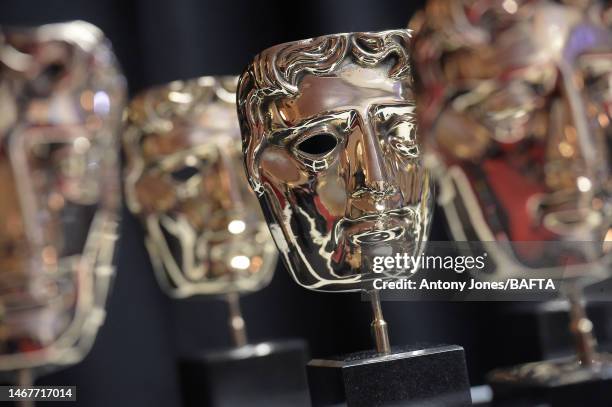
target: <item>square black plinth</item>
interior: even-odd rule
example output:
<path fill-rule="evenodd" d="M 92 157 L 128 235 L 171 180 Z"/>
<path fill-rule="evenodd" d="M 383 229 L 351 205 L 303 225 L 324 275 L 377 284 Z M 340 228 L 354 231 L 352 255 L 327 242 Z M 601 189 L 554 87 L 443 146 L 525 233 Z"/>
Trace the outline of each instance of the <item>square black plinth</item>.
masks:
<path fill-rule="evenodd" d="M 184 406 L 189 407 L 196 407 L 279 406 L 310 406 L 310 402 L 305 367 L 307 359 L 307 348 L 303 341 L 294 340 L 279 342 L 267 342 L 224 351 L 208 352 L 192 357 L 182 359 L 179 365 Z"/>
<path fill-rule="evenodd" d="M 390 354 L 382 355 L 372 351 L 355 353 L 344 356 L 327 359 L 315 359 L 310 362 L 307 369 L 310 391 L 314 406 L 333 406 L 345 403 L 348 407 L 403 406 L 436 407 L 456 407 L 471 406 L 470 388 L 463 347 L 451 345 L 422 348 L 423 347 L 407 347 L 395 348 Z"/>
<path fill-rule="evenodd" d="M 559 366 L 576 364 L 573 358 L 568 358 L 536 363 L 540 367 L 536 370 L 530 367 L 531 372 L 539 372 L 539 374 L 532 377 L 517 378 L 517 372 L 526 372 L 528 364 L 509 369 L 500 369 L 489 374 L 488 381 L 493 391 L 493 407 L 530 407 L 535 406 L 558 407 L 574 407 L 578 406 L 599 407 L 612 407 L 612 366 L 607 364 L 596 366 L 592 368 L 581 368 L 577 365 L 576 369 L 560 371 Z M 558 371 L 561 373 L 552 373 Z"/>
<path fill-rule="evenodd" d="M 499 325 L 493 339 L 500 348 L 513 349 L 513 352 L 497 353 L 491 361 L 496 366 L 508 366 L 531 361 L 555 359 L 572 355 L 575 351 L 574 346 L 574 339 L 569 328 L 569 305 L 567 301 L 556 300 L 543 303 L 523 302 L 505 304 L 500 311 Z M 612 351 L 612 304 L 603 302 L 587 303 L 587 314 L 593 323 L 599 351 Z M 521 326 L 520 331 L 514 328 Z"/>

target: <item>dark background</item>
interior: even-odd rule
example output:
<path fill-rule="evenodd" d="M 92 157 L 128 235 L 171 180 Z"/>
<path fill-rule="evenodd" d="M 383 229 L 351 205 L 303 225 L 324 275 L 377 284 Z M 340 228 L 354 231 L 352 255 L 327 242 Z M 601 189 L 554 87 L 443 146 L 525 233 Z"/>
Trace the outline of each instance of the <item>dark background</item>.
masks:
<path fill-rule="evenodd" d="M 150 85 L 205 75 L 238 74 L 256 53 L 271 45 L 328 33 L 378 30 L 405 27 L 414 10 L 422 6 L 423 1 L 390 0 L 386 1 L 347 0 L 298 2 L 225 0 L 217 2 L 198 0 L 83 0 L 57 1 L 0 0 L 0 25 L 29 25 L 77 19 L 85 20 L 99 26 L 111 40 L 128 80 L 132 94 Z M 229 345 L 225 305 L 222 301 L 199 298 L 181 301 L 169 300 L 158 288 L 144 247 L 142 231 L 137 221 L 124 210 L 123 230 L 117 253 L 117 275 L 108 304 L 108 316 L 92 351 L 80 365 L 43 377 L 39 384 L 78 385 L 78 405 L 90 407 L 105 406 L 179 406 L 180 400 L 176 362 L 177 356 Z M 306 291 L 294 284 L 280 265 L 271 286 L 244 299 L 243 308 L 251 341 L 256 342 L 273 338 L 302 337 L 309 341 L 312 356 L 320 357 L 370 348 L 369 327 L 369 304 L 362 302 L 359 294 L 325 294 Z M 466 348 L 472 384 L 482 383 L 484 373 L 500 361 L 499 354 L 517 354 L 514 362 L 527 361 L 531 356 L 518 349 L 500 349 L 494 339 L 499 322 L 494 313 L 501 304 L 481 303 L 444 303 L 388 302 L 383 305 L 393 344 L 414 343 L 455 343 Z M 442 215 L 438 213 L 431 240 L 447 240 Z M 516 328 L 515 336 L 531 335 Z"/>

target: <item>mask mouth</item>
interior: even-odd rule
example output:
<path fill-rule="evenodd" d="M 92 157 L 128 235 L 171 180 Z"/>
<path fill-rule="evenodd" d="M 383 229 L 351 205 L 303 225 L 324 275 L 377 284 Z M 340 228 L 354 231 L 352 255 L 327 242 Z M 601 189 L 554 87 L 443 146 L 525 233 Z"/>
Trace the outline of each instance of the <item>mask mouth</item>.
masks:
<path fill-rule="evenodd" d="M 68 256 L 59 260 L 56 270 L 52 274 L 22 270 L 9 272 L 5 280 L 0 287 L 0 294 L 3 316 L 0 325 L 8 335 L 5 339 L 6 344 L 21 342 L 23 339 L 36 347 L 29 351 L 41 350 L 66 333 L 74 319 L 77 312 L 78 296 L 87 296 L 89 292 L 83 292 L 79 286 L 77 269 L 81 256 Z M 9 347 L 0 352 L 2 355 L 21 352 Z M 40 265 L 33 265 L 38 270 Z"/>
<path fill-rule="evenodd" d="M 592 209 L 586 208 L 579 208 L 575 209 L 569 209 L 549 212 L 544 215 L 542 219 L 543 225 L 549 230 L 559 235 L 565 236 L 585 232 L 595 232 L 604 225 L 603 217 L 601 213 Z"/>
<path fill-rule="evenodd" d="M 395 241 L 400 239 L 404 236 L 405 232 L 405 228 L 400 226 L 387 229 L 374 229 L 352 235 L 350 238 L 351 243 L 355 245 L 373 245 L 391 241 Z"/>
<path fill-rule="evenodd" d="M 596 232 L 600 229 L 607 229 L 610 223 L 606 221 L 605 209 L 610 197 L 601 194 L 593 195 L 584 195 L 574 192 L 560 192 L 551 194 L 539 196 L 534 204 L 535 216 L 545 228 L 560 236 L 569 236 Z M 595 209 L 596 202 L 600 203 L 601 209 Z"/>
<path fill-rule="evenodd" d="M 47 307 L 51 304 L 60 305 L 58 304 L 67 303 L 67 299 L 76 296 L 75 282 L 77 275 L 75 270 L 81 256 L 70 256 L 59 261 L 57 268 L 52 275 L 25 273 L 21 271 L 14 271 L 7 274 L 7 279 L 0 286 L 0 295 L 3 311 L 20 311 Z"/>
<path fill-rule="evenodd" d="M 366 245 L 375 245 L 387 242 L 398 241 L 406 236 L 409 226 L 415 223 L 415 211 L 409 207 L 401 208 L 375 214 L 371 214 L 354 219 L 350 219 L 344 218 L 339 221 L 334 230 L 334 239 L 336 246 L 341 239 L 346 238 L 350 244 L 357 246 Z"/>
<path fill-rule="evenodd" d="M 253 263 L 253 259 L 260 258 L 254 262 L 260 262 L 264 255 L 264 248 L 266 241 L 261 238 L 261 231 L 267 233 L 267 226 L 261 222 L 257 225 L 252 225 L 248 218 L 233 216 L 230 222 L 220 223 L 221 227 L 211 230 L 197 231 L 183 216 L 177 219 L 169 217 L 159 223 L 160 228 L 164 242 L 169 251 L 170 258 L 165 261 L 172 261 L 176 268 L 192 282 L 200 282 L 200 280 L 213 280 L 221 278 L 229 278 L 232 273 L 258 270 L 259 266 Z"/>

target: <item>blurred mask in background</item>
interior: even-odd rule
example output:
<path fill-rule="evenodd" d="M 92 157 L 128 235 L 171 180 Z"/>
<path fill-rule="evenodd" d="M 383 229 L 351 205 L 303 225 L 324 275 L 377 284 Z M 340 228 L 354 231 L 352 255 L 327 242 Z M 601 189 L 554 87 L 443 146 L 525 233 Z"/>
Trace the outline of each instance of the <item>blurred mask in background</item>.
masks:
<path fill-rule="evenodd" d="M 119 155 L 116 133 L 119 129 L 125 96 L 125 83 L 107 41 L 97 28 L 84 22 L 72 22 L 24 29 L 0 29 L 0 253 L 0 370 L 9 370 L 76 363 L 88 351 L 104 318 L 104 306 L 113 270 L 112 262 L 120 199 L 118 171 Z"/>
<path fill-rule="evenodd" d="M 367 288 L 362 283 L 385 276 L 372 274 L 373 257 L 407 253 L 411 255 L 421 253 L 427 240 L 432 208 L 432 193 L 428 173 L 421 167 L 408 52 L 410 37 L 408 29 L 373 33 L 338 34 L 278 45 L 261 52 L 240 78 L 238 103 L 247 173 L 252 186 L 258 195 L 274 238 L 288 268 L 297 282 L 306 288 L 319 291 L 353 291 Z"/>
<path fill-rule="evenodd" d="M 612 136 L 612 36 L 609 13 L 596 1 L 507 0 L 496 2 L 431 0 L 424 11 L 413 19 L 410 26 L 417 32 L 414 44 L 415 86 L 419 108 L 419 124 L 429 165 L 436 170 L 442 188 L 440 197 L 456 240 L 503 242 L 530 241 L 529 250 L 519 244 L 505 254 L 510 263 L 530 268 L 561 266 L 564 262 L 589 263 L 605 258 L 607 246 L 602 241 L 612 240 L 612 179 L 610 175 Z M 582 246 L 575 242 L 598 242 Z M 537 243 L 553 241 L 555 245 Z"/>
<path fill-rule="evenodd" d="M 244 174 L 235 102 L 236 77 L 203 77 L 188 81 L 177 81 L 145 91 L 134 99 L 129 108 L 129 124 L 124 136 L 124 146 L 127 162 L 125 185 L 127 201 L 130 209 L 142 222 L 146 230 L 146 244 L 159 281 L 168 294 L 174 297 L 184 297 L 199 294 L 221 294 L 254 291 L 266 285 L 273 275 L 277 254 L 255 196 L 249 187 Z"/>

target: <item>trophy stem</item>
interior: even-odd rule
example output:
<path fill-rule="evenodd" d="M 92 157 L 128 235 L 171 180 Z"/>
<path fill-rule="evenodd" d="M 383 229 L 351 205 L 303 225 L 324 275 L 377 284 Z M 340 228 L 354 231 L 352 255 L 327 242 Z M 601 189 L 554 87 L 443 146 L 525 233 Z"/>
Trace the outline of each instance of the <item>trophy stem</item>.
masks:
<path fill-rule="evenodd" d="M 22 369 L 17 372 L 17 386 L 24 388 L 28 388 L 32 387 L 34 383 L 33 378 L 32 369 Z M 34 407 L 34 400 L 18 400 L 18 407 Z"/>
<path fill-rule="evenodd" d="M 240 299 L 238 293 L 233 292 L 226 295 L 226 299 L 228 303 L 229 313 L 229 324 L 232 337 L 235 347 L 241 347 L 247 345 L 247 338 L 245 322 L 242 315 L 240 304 Z"/>
<path fill-rule="evenodd" d="M 390 353 L 390 345 L 388 333 L 388 326 L 383 316 L 379 294 L 377 290 L 369 291 L 370 301 L 372 306 L 373 318 L 371 325 L 372 332 L 376 345 L 376 350 L 380 353 Z"/>
<path fill-rule="evenodd" d="M 574 336 L 575 345 L 578 358 L 580 362 L 583 366 L 589 366 L 593 364 L 596 356 L 596 340 L 593 334 L 593 325 L 591 321 L 587 316 L 585 306 L 582 290 L 573 283 L 569 288 L 567 295 L 570 306 L 570 329 Z"/>

